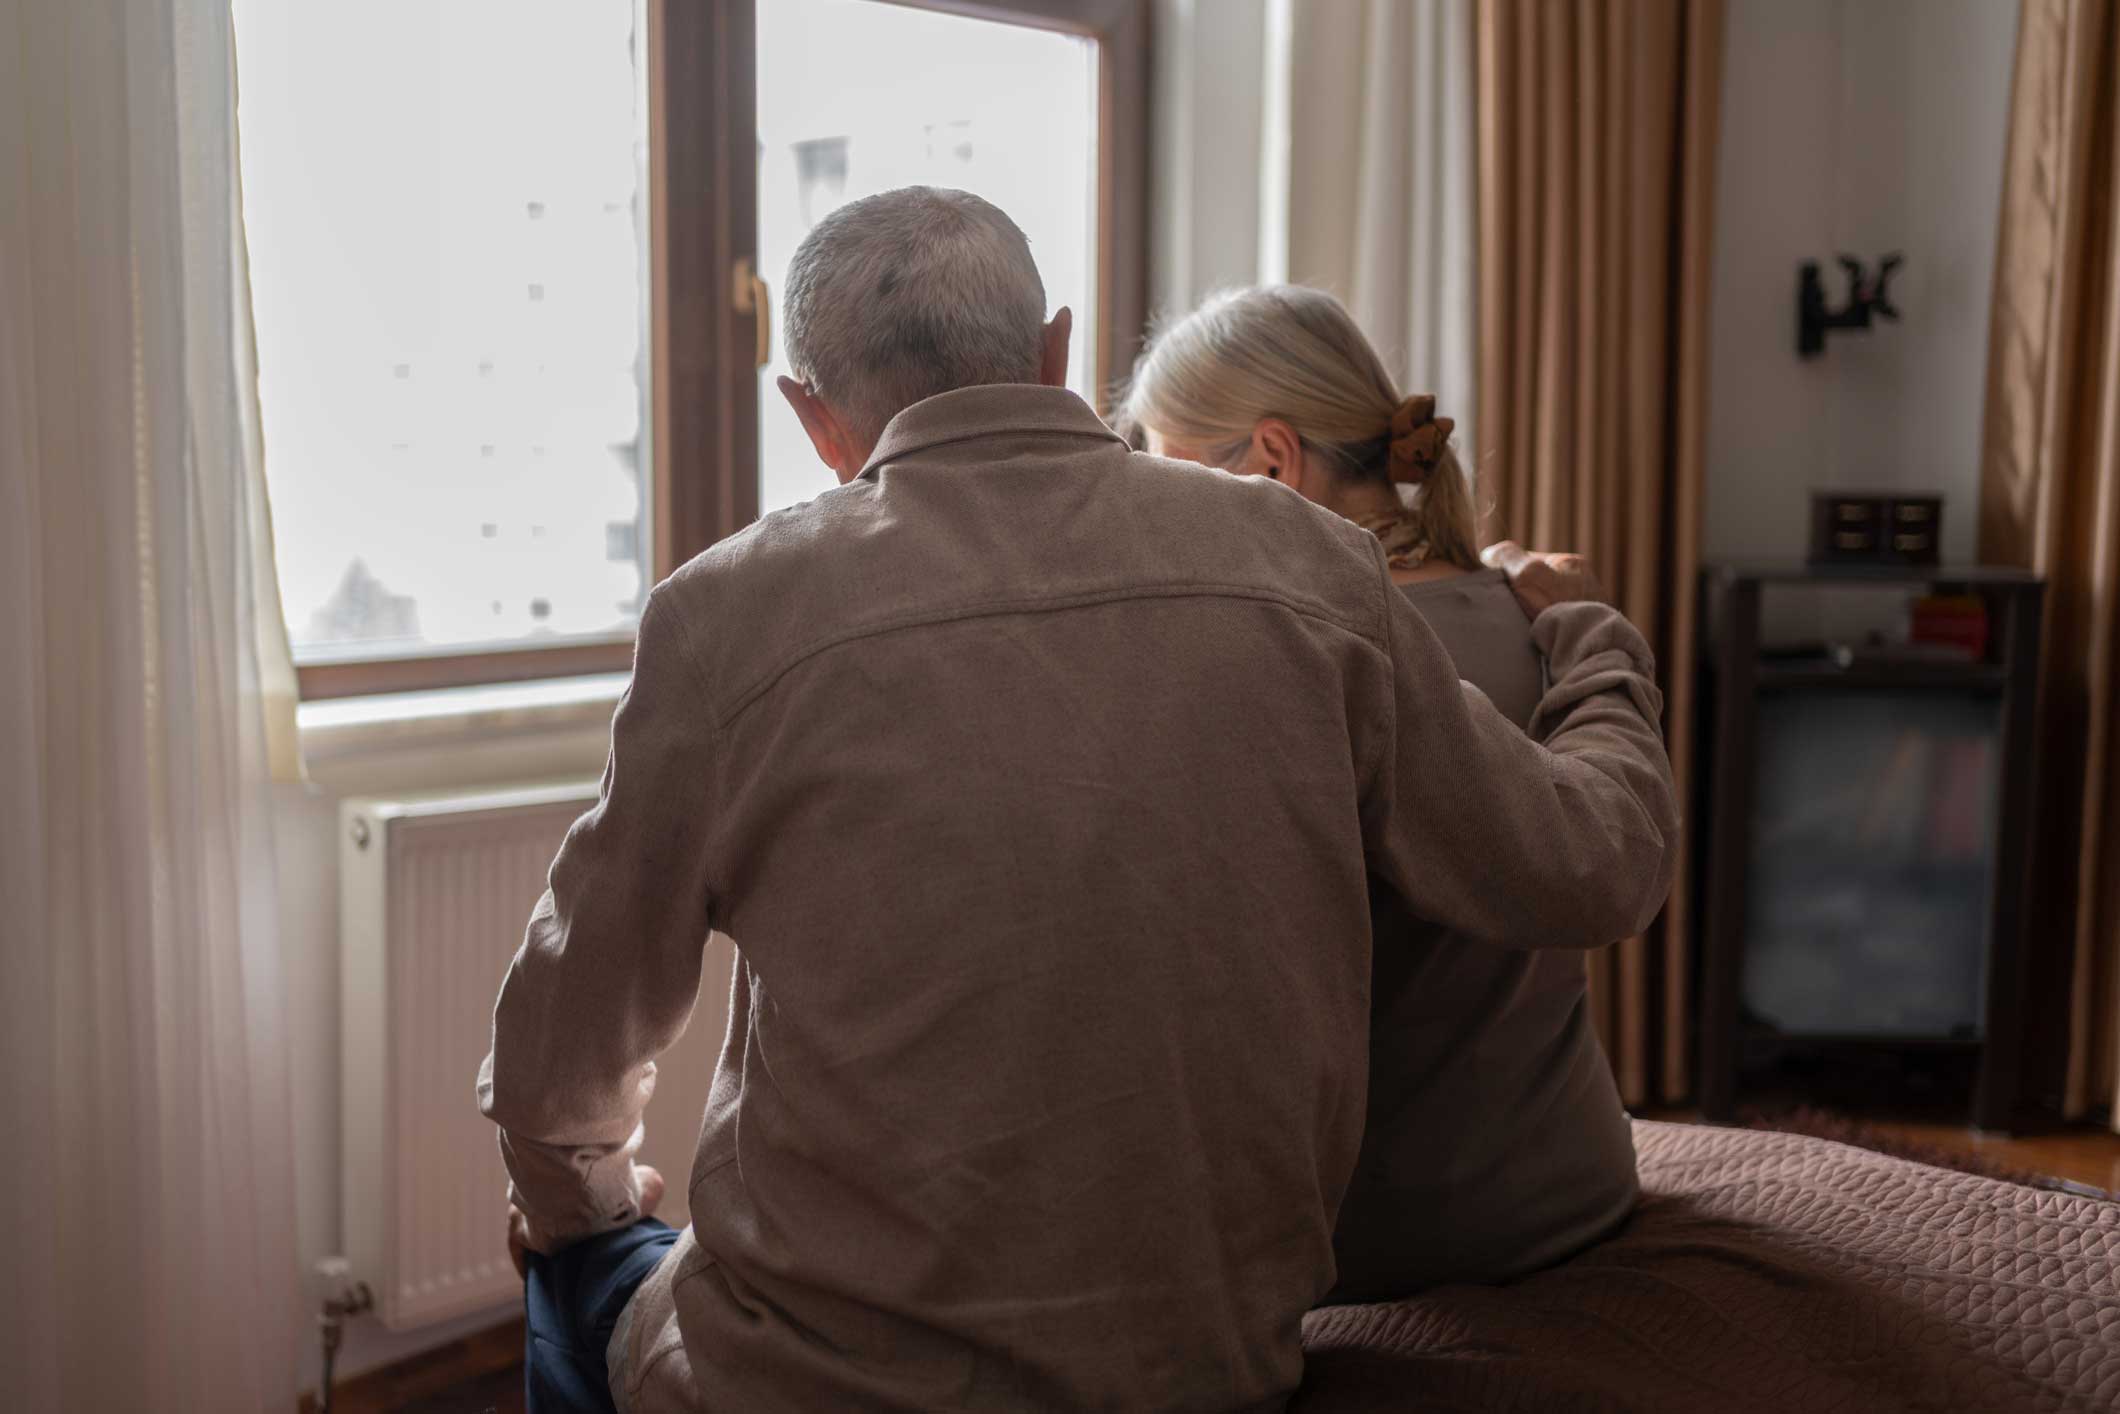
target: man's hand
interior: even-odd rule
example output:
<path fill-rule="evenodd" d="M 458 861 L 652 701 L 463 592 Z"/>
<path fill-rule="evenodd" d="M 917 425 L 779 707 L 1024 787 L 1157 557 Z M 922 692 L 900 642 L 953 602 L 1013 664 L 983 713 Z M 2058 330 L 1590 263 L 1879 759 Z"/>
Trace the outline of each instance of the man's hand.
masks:
<path fill-rule="evenodd" d="M 654 1216 L 665 1194 L 665 1181 L 658 1170 L 650 1166 L 637 1164 L 635 1168 L 641 1187 L 638 1218 L 646 1218 Z"/>
<path fill-rule="evenodd" d="M 1490 567 L 1500 569 L 1509 577 L 1512 589 L 1528 617 L 1535 620 L 1543 611 L 1557 603 L 1577 601 L 1607 602 L 1604 591 L 1580 554 L 1527 551 L 1516 542 L 1504 540 L 1485 549 L 1480 558 Z"/>
<path fill-rule="evenodd" d="M 527 1255 L 532 1249 L 528 1243 L 529 1228 L 528 1217 L 520 1208 L 511 1203 L 508 1211 L 507 1244 L 510 1259 L 520 1278 L 527 1281 Z M 666 1191 L 665 1181 L 659 1171 L 648 1165 L 635 1165 L 641 1188 L 638 1216 L 643 1219 L 654 1215 Z"/>
<path fill-rule="evenodd" d="M 508 1210 L 507 1233 L 507 1247 L 510 1260 L 520 1279 L 527 1282 L 528 1218 L 519 1207 L 511 1203 Z"/>

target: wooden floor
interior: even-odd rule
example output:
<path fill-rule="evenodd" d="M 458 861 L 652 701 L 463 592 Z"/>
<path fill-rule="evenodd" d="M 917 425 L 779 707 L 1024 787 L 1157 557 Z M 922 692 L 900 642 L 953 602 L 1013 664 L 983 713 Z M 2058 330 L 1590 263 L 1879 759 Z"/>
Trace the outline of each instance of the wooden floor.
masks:
<path fill-rule="evenodd" d="M 337 1384 L 332 1414 L 498 1414 L 523 1414 L 525 1403 L 522 1372 L 523 1322 L 518 1318 L 418 1357 Z M 317 1408 L 313 1396 L 304 1395 L 300 1414 L 309 1414 Z"/>
<path fill-rule="evenodd" d="M 2104 1128 L 2075 1128 L 2034 1135 L 2012 1136 L 1986 1133 L 1967 1126 L 1925 1121 L 1906 1121 L 1864 1116 L 1861 1122 L 1866 1128 L 1908 1144 L 1979 1156 L 2004 1168 L 2064 1179 L 2120 1195 L 2120 1134 Z M 1699 1112 L 1686 1110 L 1638 1111 L 1639 1118 L 1688 1123 L 1700 1122 Z"/>
<path fill-rule="evenodd" d="M 523 1326 L 518 1319 L 417 1359 L 341 1383 L 334 1401 L 335 1414 L 519 1414 L 524 1408 L 521 1368 Z M 2120 1194 L 2120 1134 L 2098 1128 L 2020 1137 L 1989 1135 L 1963 1126 L 1870 1119 L 1868 1127 L 1908 1143 L 1977 1155 L 2006 1167 L 2069 1180 Z M 1697 1113 L 1676 1111 L 1645 1114 L 1646 1118 L 1697 1123 Z M 305 1397 L 304 1414 L 315 1406 Z"/>
<path fill-rule="evenodd" d="M 2120 1134 L 2104 1129 L 2069 1130 L 2045 1135 L 2015 1137 L 1986 1134 L 1968 1127 L 1929 1123 L 1875 1122 L 1873 1126 L 1914 1142 L 1944 1149 L 1977 1154 L 2013 1168 L 2078 1182 L 2113 1193 L 2120 1193 Z"/>

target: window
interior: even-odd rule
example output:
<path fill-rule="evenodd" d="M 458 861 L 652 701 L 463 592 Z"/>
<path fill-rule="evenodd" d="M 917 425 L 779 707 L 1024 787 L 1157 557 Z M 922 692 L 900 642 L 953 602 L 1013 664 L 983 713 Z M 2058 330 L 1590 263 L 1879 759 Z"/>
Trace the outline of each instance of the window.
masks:
<path fill-rule="evenodd" d="M 708 473 L 666 480 L 657 527 L 672 545 L 710 543 L 764 511 L 814 495 L 831 484 L 770 381 L 786 364 L 770 328 L 787 259 L 805 232 L 837 203 L 912 180 L 958 185 L 994 199 L 1027 229 L 1053 305 L 1069 304 L 1076 316 L 1074 387 L 1100 395 L 1131 367 L 1146 315 L 1147 0 L 773 0 L 756 5 L 658 6 L 660 64 L 658 273 L 670 286 L 700 289 L 699 318 L 660 333 L 661 368 L 671 379 L 708 396 L 659 408 L 658 454 L 666 464 Z"/>
<path fill-rule="evenodd" d="M 646 94 L 641 21 L 632 1 L 478 0 L 315 3 L 239 0 L 241 162 L 260 368 L 260 393 L 283 606 L 305 687 L 405 685 L 621 665 L 651 574 L 647 512 Z"/>
<path fill-rule="evenodd" d="M 1076 311 L 1074 386 L 1088 396 L 1128 367 L 1145 306 L 1146 0 L 450 0 L 237 1 L 245 222 L 250 244 L 266 452 L 284 606 L 306 697 L 623 669 L 646 589 L 682 561 L 756 516 L 830 485 L 770 380 L 785 364 L 771 332 L 786 261 L 809 228 L 842 201 L 913 181 L 961 186 L 996 200 L 1027 229 L 1053 303 Z"/>

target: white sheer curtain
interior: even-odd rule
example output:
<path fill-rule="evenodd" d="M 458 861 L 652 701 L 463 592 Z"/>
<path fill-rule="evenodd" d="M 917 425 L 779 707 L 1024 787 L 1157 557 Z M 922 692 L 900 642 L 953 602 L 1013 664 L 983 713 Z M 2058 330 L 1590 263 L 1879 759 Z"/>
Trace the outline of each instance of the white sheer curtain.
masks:
<path fill-rule="evenodd" d="M 0 1333 L 0 1384 L 10 1409 L 236 1411 L 291 1407 L 304 1308 L 293 1239 L 291 1138 L 268 782 L 267 680 L 259 605 L 272 599 L 253 554 L 269 543 L 258 474 L 234 162 L 234 94 L 227 0 L 0 0 L 0 637 L 0 930 L 0 1081 L 9 1153 L 0 1168 L 7 1297 Z"/>
<path fill-rule="evenodd" d="M 1342 299 L 1405 387 L 1432 392 L 1459 424 L 1459 445 L 1472 448 L 1476 272 L 1474 265 L 1474 19 L 1470 0 L 1158 0 L 1156 80 L 1155 305 L 1160 315 L 1180 314 L 1219 287 L 1288 280 L 1329 289 Z"/>

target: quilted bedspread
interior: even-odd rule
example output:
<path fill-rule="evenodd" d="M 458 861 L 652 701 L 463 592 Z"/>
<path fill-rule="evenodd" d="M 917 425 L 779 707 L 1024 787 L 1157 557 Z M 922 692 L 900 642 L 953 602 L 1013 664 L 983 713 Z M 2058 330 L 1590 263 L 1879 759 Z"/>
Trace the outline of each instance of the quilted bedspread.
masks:
<path fill-rule="evenodd" d="M 1356 1411 L 1774 1411 L 2051 1410 L 2120 1411 L 2120 1203 L 2016 1186 L 1796 1135 L 1636 1122 L 1643 1204 L 1619 1234 L 1567 1263 L 1506 1287 L 1453 1287 L 1397 1303 L 1320 1309 L 1306 1320 L 1307 1369 L 1298 1414 L 1352 1414 Z"/>

